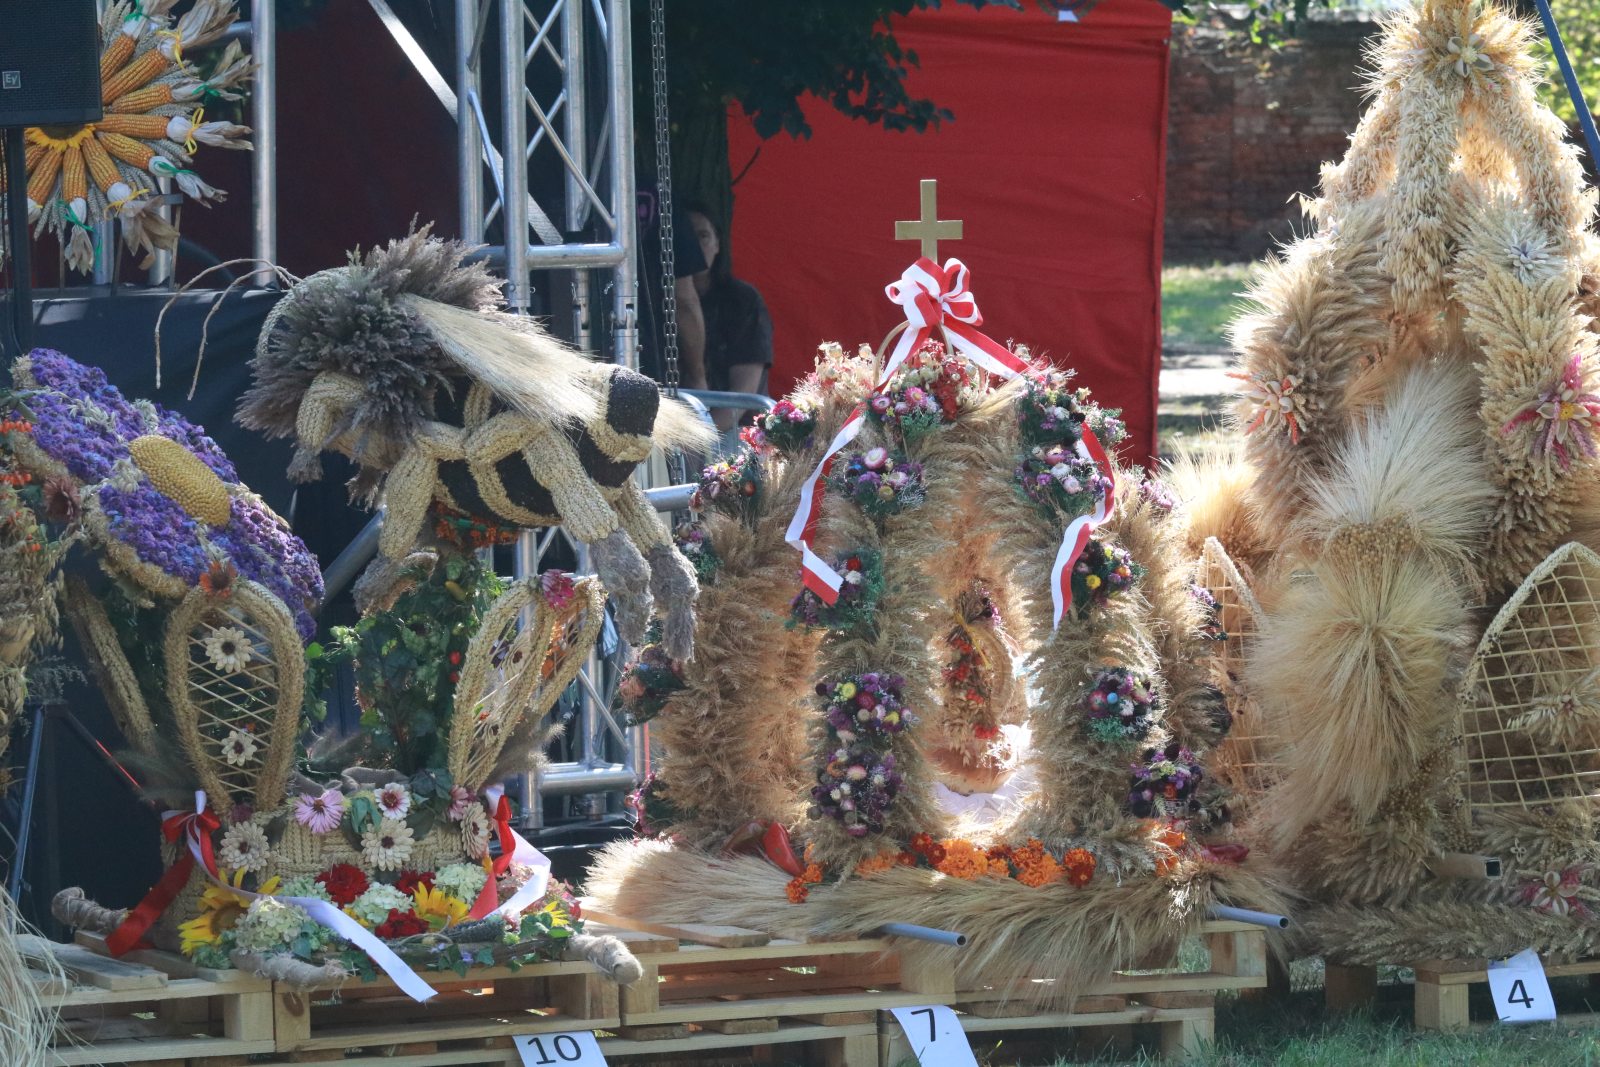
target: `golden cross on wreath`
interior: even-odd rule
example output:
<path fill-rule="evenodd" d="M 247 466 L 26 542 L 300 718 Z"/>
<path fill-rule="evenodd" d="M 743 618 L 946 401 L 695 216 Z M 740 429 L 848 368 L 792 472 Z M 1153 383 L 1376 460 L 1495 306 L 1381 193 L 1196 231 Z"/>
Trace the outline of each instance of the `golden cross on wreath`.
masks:
<path fill-rule="evenodd" d="M 960 220 L 939 220 L 937 216 L 937 181 L 933 179 L 922 179 L 920 183 L 920 218 L 913 220 L 900 220 L 895 222 L 895 240 L 920 240 L 922 256 L 938 264 L 938 251 L 937 244 L 939 240 L 961 240 L 963 225 Z"/>

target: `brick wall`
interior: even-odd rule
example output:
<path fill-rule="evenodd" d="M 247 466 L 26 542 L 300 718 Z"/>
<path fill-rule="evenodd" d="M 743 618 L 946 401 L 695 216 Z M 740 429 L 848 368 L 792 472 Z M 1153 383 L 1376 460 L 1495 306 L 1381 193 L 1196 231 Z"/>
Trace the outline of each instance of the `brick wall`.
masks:
<path fill-rule="evenodd" d="M 1361 111 L 1360 76 L 1363 40 L 1377 30 L 1374 23 L 1363 18 L 1308 22 L 1302 35 L 1273 49 L 1251 45 L 1241 32 L 1227 33 L 1213 26 L 1174 26 L 1171 63 L 1165 250 L 1168 262 L 1240 261 L 1257 258 L 1304 226 L 1294 194 L 1315 192 L 1320 163 L 1341 157 Z"/>

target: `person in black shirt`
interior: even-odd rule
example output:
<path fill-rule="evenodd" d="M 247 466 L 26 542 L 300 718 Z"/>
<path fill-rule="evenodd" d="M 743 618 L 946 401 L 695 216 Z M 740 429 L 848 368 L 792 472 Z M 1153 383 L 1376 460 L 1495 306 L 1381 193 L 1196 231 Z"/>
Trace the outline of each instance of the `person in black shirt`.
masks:
<path fill-rule="evenodd" d="M 705 324 L 694 277 L 704 273 L 707 266 L 685 210 L 673 209 L 670 233 L 674 255 L 674 283 L 681 387 L 688 389 L 707 389 L 705 358 Z M 639 316 L 640 371 L 660 383 L 665 382 L 661 264 L 660 257 L 661 223 L 658 195 L 654 185 L 642 182 L 638 193 L 640 285 Z"/>
<path fill-rule="evenodd" d="M 709 389 L 767 395 L 769 371 L 773 360 L 772 323 L 762 296 L 753 286 L 732 276 L 728 256 L 722 254 L 722 237 L 703 205 L 690 205 L 685 211 L 708 268 L 693 277 L 705 323 L 705 366 Z M 741 409 L 716 409 L 712 413 L 718 428 L 725 431 L 753 416 L 754 412 Z"/>

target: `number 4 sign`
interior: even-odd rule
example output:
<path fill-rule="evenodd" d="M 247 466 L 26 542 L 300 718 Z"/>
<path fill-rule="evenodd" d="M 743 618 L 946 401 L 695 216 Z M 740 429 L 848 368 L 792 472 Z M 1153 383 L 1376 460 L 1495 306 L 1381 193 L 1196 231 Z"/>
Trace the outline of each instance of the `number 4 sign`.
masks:
<path fill-rule="evenodd" d="M 1500 1022 L 1513 1023 L 1554 1020 L 1556 1016 L 1553 1000 L 1540 959 L 1532 949 L 1527 949 L 1503 961 L 1489 961 L 1487 978 Z"/>
<path fill-rule="evenodd" d="M 891 1008 L 892 1012 L 904 1032 L 921 1067 L 979 1067 L 963 1028 L 953 1010 L 943 1005 Z"/>
<path fill-rule="evenodd" d="M 586 1031 L 514 1036 L 513 1041 L 525 1067 L 606 1067 L 606 1062 L 593 1033 Z"/>

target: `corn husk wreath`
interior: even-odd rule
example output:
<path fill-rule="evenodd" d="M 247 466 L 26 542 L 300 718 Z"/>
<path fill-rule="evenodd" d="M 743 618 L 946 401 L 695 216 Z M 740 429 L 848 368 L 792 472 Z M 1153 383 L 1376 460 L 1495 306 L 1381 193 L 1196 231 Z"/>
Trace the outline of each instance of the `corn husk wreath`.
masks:
<path fill-rule="evenodd" d="M 492 820 L 478 794 L 502 776 L 502 752 L 514 739 L 519 745 L 575 677 L 603 622 L 604 593 L 595 579 L 550 583 L 534 578 L 512 584 L 487 606 L 464 637 L 445 736 L 443 766 L 410 777 L 380 768 L 349 768 L 332 783 L 305 778 L 300 747 L 311 617 L 323 589 L 315 561 L 277 516 L 235 480 L 232 464 L 202 429 L 151 403 L 126 401 L 101 373 L 47 350 L 35 350 L 12 368 L 17 390 L 5 413 L 8 428 L 20 422 L 12 402 L 32 416 L 26 430 L 7 429 L 7 443 L 20 469 L 45 486 L 42 515 L 81 527 L 84 541 L 111 581 L 102 589 L 74 576 L 64 603 L 129 748 L 126 756 L 147 794 L 167 808 L 192 811 L 197 789 L 206 797 L 218 877 L 196 865 L 146 934 L 160 945 L 181 948 L 209 966 L 235 966 L 306 985 L 371 970 L 364 957 L 281 897 L 332 894 L 330 872 L 363 889 L 340 903 L 420 967 L 548 957 L 572 950 L 625 980 L 638 975 L 637 963 L 613 941 L 584 935 L 557 887 L 534 903 L 535 920 L 462 922 L 474 900 L 509 896 L 535 872 L 524 866 L 486 867 Z M 63 891 L 54 910 L 68 924 L 113 934 L 128 914 L 101 908 L 75 889 Z M 392 888 L 406 871 L 428 883 L 416 892 Z M 189 854 L 181 838 L 165 851 L 169 867 Z"/>
<path fill-rule="evenodd" d="M 36 235 L 49 230 L 61 244 L 69 267 L 84 274 L 92 271 L 97 253 L 92 229 L 104 221 L 121 220 L 123 236 L 135 250 L 175 252 L 179 231 L 159 214 L 162 181 L 171 181 L 182 195 L 202 203 L 221 201 L 226 194 L 203 181 L 192 168 L 200 145 L 248 151 L 248 128 L 222 119 L 205 120 L 205 109 L 216 101 L 238 101 L 254 67 L 237 42 L 230 42 L 205 76 L 197 65 L 196 53 L 223 36 L 238 14 L 234 0 L 197 0 L 181 17 L 170 14 L 178 0 L 119 0 L 106 6 L 100 22 L 103 119 L 94 123 L 63 127 L 30 127 L 25 133 L 28 210 Z"/>
<path fill-rule="evenodd" d="M 1220 847 L 1227 834 L 1219 803 L 1171 821 L 1128 814 L 1130 749 L 1090 737 L 1084 703 L 1105 667 L 1140 671 L 1155 693 L 1144 744 L 1206 751 L 1226 728 L 1210 678 L 1210 651 L 1185 549 L 1185 521 L 1136 470 L 1118 470 L 1117 513 L 1095 540 L 1130 552 L 1144 570 L 1137 584 L 1107 599 L 1078 605 L 1053 632 L 1049 569 L 1070 513 L 1042 507 L 1019 489 L 1016 470 L 1034 442 L 1020 428 L 1031 386 L 972 378 L 939 425 L 911 434 L 888 419 L 869 419 L 853 446 L 870 463 L 878 450 L 919 470 L 925 500 L 875 517 L 836 485 L 825 499 L 818 552 L 842 561 L 871 558 L 881 563 L 882 583 L 873 612 L 809 631 L 785 625 L 785 602 L 794 595 L 796 559 L 781 539 L 802 483 L 837 428 L 876 379 L 874 356 L 825 345 L 817 369 L 786 402 L 816 419 L 804 445 L 759 446 L 714 475 L 723 488 L 688 541 L 717 560 L 700 602 L 697 661 L 681 666 L 682 684 L 652 723 L 665 752 L 658 778 L 635 804 L 669 812 L 654 838 L 610 847 L 591 870 L 588 891 L 607 912 L 667 921 L 729 923 L 793 937 L 861 933 L 895 920 L 962 931 L 972 946 L 948 958 L 962 982 L 1007 981 L 1026 974 L 1058 979 L 1029 987 L 1029 995 L 1065 1000 L 1112 969 L 1168 953 L 1219 901 L 1271 909 L 1282 903 L 1261 865 Z M 989 592 L 1026 659 L 1013 683 L 1025 696 L 1032 739 L 1025 762 L 1034 783 L 999 821 L 938 844 L 953 827 L 933 795 L 944 770 L 924 758 L 928 723 L 945 724 L 937 704 L 950 618 L 977 583 Z M 838 699 L 840 679 L 888 687 L 918 719 L 880 739 L 900 783 L 879 825 L 856 826 L 825 800 L 840 745 L 859 751 L 820 707 Z M 776 850 L 744 855 L 751 838 L 777 822 L 806 843 L 798 875 Z M 1078 392 L 1085 417 L 1107 434 L 1115 423 Z M 1066 375 L 1039 371 L 1032 380 L 1060 389 Z M 757 487 L 725 507 L 728 484 Z M 822 682 L 812 696 L 801 682 Z"/>
<path fill-rule="evenodd" d="M 1550 957 L 1592 956 L 1599 950 L 1595 777 L 1600 774 L 1600 643 L 1596 418 L 1593 200 L 1560 122 L 1535 101 L 1531 29 L 1494 5 L 1460 0 L 1425 0 L 1390 21 L 1372 56 L 1371 103 L 1342 162 L 1324 168 L 1321 196 L 1309 206 L 1317 229 L 1266 265 L 1252 295 L 1257 307 L 1234 326 L 1240 357 L 1242 461 L 1222 460 L 1231 497 L 1196 489 L 1218 543 L 1205 546 L 1205 567 L 1229 572 L 1239 607 L 1258 600 L 1232 699 L 1256 719 L 1255 732 L 1224 751 L 1251 797 L 1245 835 L 1275 852 L 1305 897 L 1303 948 L 1356 964 L 1505 955 L 1530 946 Z M 1441 876 L 1454 852 L 1500 857 L 1505 875 L 1495 880 Z"/>

